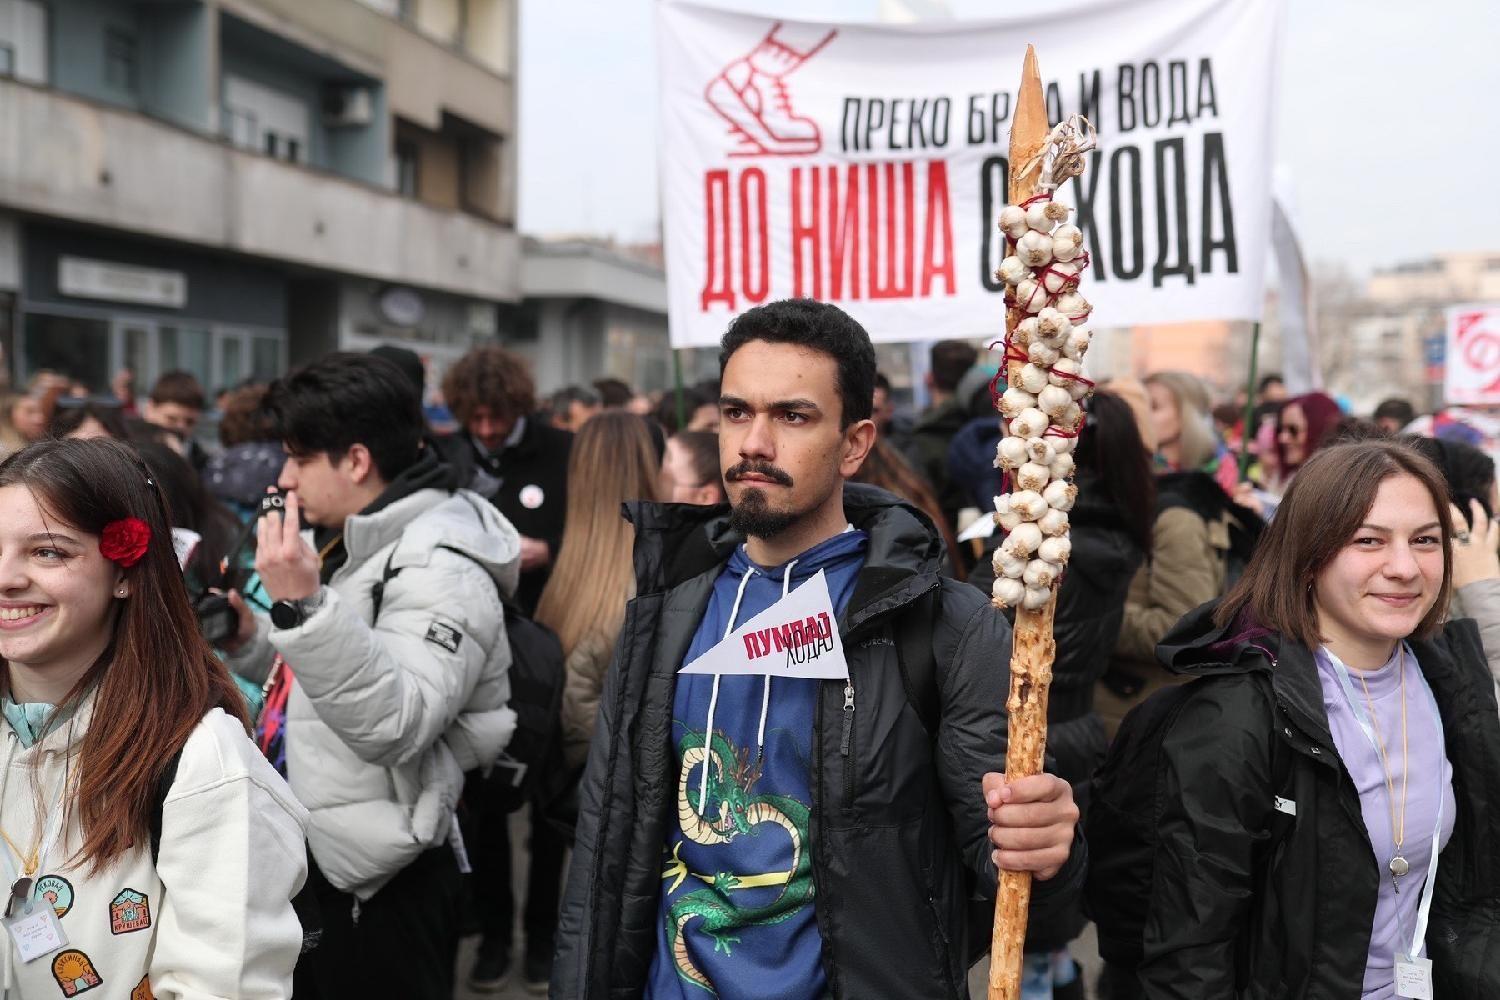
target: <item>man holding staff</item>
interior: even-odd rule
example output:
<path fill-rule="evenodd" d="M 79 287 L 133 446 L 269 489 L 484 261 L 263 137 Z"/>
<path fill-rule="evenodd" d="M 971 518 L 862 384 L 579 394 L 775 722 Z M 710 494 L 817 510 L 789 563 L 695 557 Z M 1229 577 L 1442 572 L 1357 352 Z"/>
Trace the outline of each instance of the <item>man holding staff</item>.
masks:
<path fill-rule="evenodd" d="M 1006 619 L 975 591 L 939 575 L 941 542 L 926 516 L 884 492 L 844 482 L 859 469 L 877 434 L 870 417 L 876 360 L 866 331 L 835 306 L 793 299 L 752 309 L 734 321 L 721 344 L 720 454 L 729 508 L 633 504 L 638 585 L 605 687 L 600 718 L 583 784 L 577 843 L 561 917 L 552 995 L 574 998 L 651 997 L 915 998 L 967 996 L 966 909 L 972 885 L 991 895 L 999 867 L 1033 873 L 1038 881 L 1030 906 L 1037 917 L 1076 898 L 1085 863 L 1070 786 L 1053 774 L 1005 782 L 1003 775 L 1011 635 Z M 819 605 L 836 624 L 833 637 L 819 631 Z"/>

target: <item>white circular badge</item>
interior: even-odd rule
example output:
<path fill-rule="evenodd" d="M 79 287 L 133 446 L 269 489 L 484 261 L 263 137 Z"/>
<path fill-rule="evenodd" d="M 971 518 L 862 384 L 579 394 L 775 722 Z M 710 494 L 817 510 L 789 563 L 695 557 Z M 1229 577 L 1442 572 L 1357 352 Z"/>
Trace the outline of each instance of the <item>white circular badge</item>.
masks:
<path fill-rule="evenodd" d="M 519 500 L 522 506 L 530 510 L 535 510 L 541 507 L 545 499 L 545 494 L 541 487 L 533 484 L 523 487 L 519 493 Z"/>

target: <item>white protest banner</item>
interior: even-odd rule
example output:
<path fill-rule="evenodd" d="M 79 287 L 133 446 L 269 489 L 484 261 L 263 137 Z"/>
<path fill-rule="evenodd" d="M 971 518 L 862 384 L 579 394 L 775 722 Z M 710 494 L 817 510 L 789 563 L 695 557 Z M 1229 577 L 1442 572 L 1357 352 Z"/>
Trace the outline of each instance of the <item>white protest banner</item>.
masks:
<path fill-rule="evenodd" d="M 725 639 L 678 672 L 687 674 L 762 675 L 827 679 L 848 678 L 848 669 L 824 572 L 820 572 L 736 629 Z"/>
<path fill-rule="evenodd" d="M 1045 5 L 992 20 L 914 25 L 842 24 L 784 21 L 664 0 L 656 8 L 662 94 L 661 186 L 665 217 L 670 329 L 673 346 L 715 345 L 732 317 L 758 303 L 803 295 L 840 305 L 878 341 L 995 336 L 1001 330 L 1003 284 L 994 277 L 1004 248 L 995 223 L 1006 201 L 1008 137 L 1017 68 L 1029 42 L 1042 54 L 1050 121 L 1081 113 L 1098 129 L 1099 145 L 1082 176 L 1061 189 L 1057 199 L 1075 207 L 1092 264 L 1085 278 L 1097 323 L 1113 326 L 1211 319 L 1260 319 L 1270 227 L 1275 56 L 1280 10 L 1279 0 L 1099 0 L 1062 11 Z"/>
<path fill-rule="evenodd" d="M 1446 310 L 1447 327 L 1444 390 L 1445 399 L 1449 405 L 1500 405 L 1500 305 L 1461 305 Z"/>

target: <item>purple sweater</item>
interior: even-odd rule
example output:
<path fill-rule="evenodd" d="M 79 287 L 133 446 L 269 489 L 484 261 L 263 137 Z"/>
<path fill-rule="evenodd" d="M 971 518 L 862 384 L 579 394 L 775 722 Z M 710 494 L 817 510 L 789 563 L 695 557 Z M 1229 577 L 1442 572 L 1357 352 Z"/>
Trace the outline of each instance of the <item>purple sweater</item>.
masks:
<path fill-rule="evenodd" d="M 1439 800 L 1442 796 L 1442 826 L 1439 841 L 1444 847 L 1452 834 L 1456 809 L 1452 786 L 1452 768 L 1447 760 L 1429 688 L 1414 656 L 1407 649 L 1404 660 L 1410 769 L 1402 856 L 1409 862 L 1410 872 L 1400 879 L 1400 893 L 1394 891 L 1388 865 L 1393 853 L 1392 808 L 1380 755 L 1367 738 L 1345 694 L 1330 652 L 1324 647 L 1316 655 L 1325 708 L 1337 750 L 1358 791 L 1361 809 L 1381 877 L 1363 985 L 1363 1000 L 1387 1000 L 1395 997 L 1394 957 L 1410 948 L 1422 889 L 1426 881 Z M 1374 710 L 1374 727 L 1383 741 L 1394 787 L 1395 815 L 1400 819 L 1403 775 L 1400 666 L 1402 647 L 1376 671 L 1349 670 L 1354 696 L 1362 711 L 1369 713 L 1360 679 L 1362 673 Z"/>

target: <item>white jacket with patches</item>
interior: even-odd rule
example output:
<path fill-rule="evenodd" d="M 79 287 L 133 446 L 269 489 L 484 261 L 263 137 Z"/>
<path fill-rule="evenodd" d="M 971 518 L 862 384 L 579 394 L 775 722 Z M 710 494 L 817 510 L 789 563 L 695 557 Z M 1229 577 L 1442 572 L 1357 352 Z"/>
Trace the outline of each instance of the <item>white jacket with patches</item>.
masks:
<path fill-rule="evenodd" d="M 286 770 L 291 789 L 311 813 L 308 842 L 320 869 L 335 887 L 366 900 L 425 850 L 446 842 L 466 770 L 490 767 L 510 740 L 517 718 L 509 705 L 509 653 L 500 592 L 513 593 L 519 568 L 519 535 L 491 504 L 471 492 L 423 489 L 371 514 L 349 517 L 342 538 L 349 557 L 326 585 L 324 603 L 299 627 L 281 630 L 260 619 L 255 639 L 228 662 L 238 673 L 257 683 L 266 680 L 275 653 L 280 653 L 296 678 L 286 708 Z M 373 594 L 389 562 L 395 574 L 385 585 L 377 621 Z"/>
<path fill-rule="evenodd" d="M 23 964 L 9 934 L 4 934 L 4 982 L 12 997 L 41 998 L 85 995 L 91 1000 L 204 1000 L 228 997 L 269 1000 L 289 997 L 303 933 L 289 901 L 307 875 L 304 836 L 307 814 L 235 719 L 216 708 L 197 725 L 184 747 L 174 781 L 163 803 L 160 854 L 153 865 L 149 844 L 128 851 L 99 872 L 67 865 L 82 842 L 76 814 L 41 861 L 35 886 L 36 905 L 53 904 L 67 942 L 60 950 Z M 0 795 L 0 827 L 25 850 L 37 836 L 39 793 L 50 817 L 69 766 L 67 749 L 79 750 L 93 712 L 110 711 L 91 694 L 74 715 L 33 746 L 24 750 L 8 722 L 0 721 L 6 763 Z M 16 859 L 11 855 L 4 870 L 8 886 Z"/>

